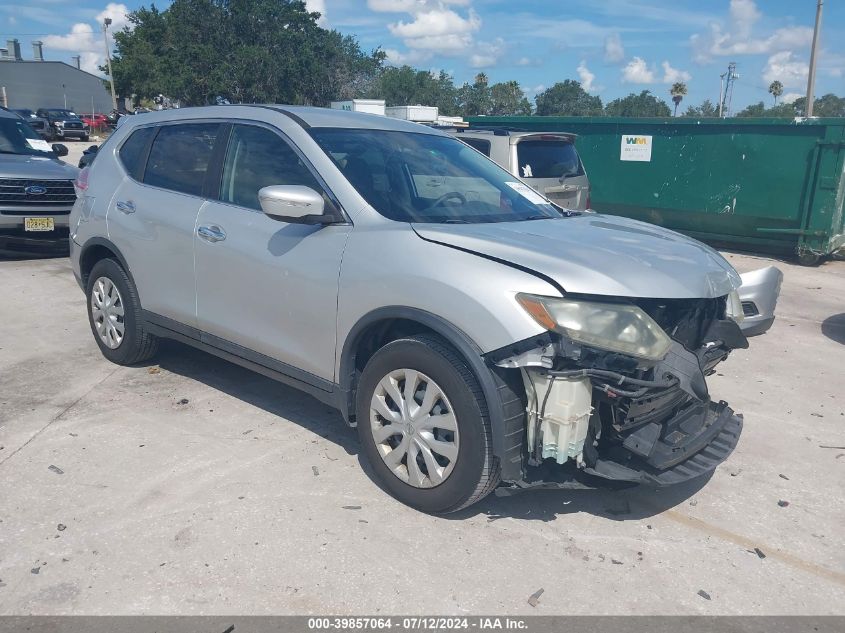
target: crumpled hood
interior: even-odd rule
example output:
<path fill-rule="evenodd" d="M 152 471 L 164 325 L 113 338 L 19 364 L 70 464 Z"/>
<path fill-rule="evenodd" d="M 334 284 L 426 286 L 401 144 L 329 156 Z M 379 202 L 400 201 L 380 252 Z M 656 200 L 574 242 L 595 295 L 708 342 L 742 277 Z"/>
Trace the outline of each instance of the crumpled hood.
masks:
<path fill-rule="evenodd" d="M 501 223 L 467 224 L 436 224 L 414 223 L 413 228 L 421 238 L 508 262 L 551 278 L 568 293 L 647 298 L 712 298 L 725 295 L 741 285 L 741 279 L 731 265 L 715 250 L 695 240 L 661 227 L 621 217 L 590 213 L 567 218 Z"/>
<path fill-rule="evenodd" d="M 74 180 L 79 173 L 78 169 L 59 160 L 45 156 L 6 154 L 0 154 L 0 178 L 9 178 L 39 180 Z"/>

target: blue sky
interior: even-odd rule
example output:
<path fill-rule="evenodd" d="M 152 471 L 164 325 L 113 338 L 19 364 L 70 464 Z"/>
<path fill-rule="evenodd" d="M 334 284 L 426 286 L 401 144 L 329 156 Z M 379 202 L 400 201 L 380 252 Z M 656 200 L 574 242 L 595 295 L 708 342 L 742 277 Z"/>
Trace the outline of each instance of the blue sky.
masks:
<path fill-rule="evenodd" d="M 450 72 L 458 83 L 471 80 L 477 71 L 485 71 L 493 82 L 516 79 L 530 96 L 564 78 L 577 79 L 605 101 L 647 88 L 667 100 L 670 83 L 685 80 L 690 91 L 683 106 L 718 99 L 719 75 L 735 60 L 740 77 L 734 88 L 734 111 L 759 100 L 770 102 L 767 87 L 774 78 L 785 84 L 785 97 L 792 98 L 805 92 L 816 0 L 428 0 L 307 0 L 310 8 L 324 13 L 323 25 L 357 37 L 365 49 L 384 48 L 391 62 Z M 104 16 L 112 17 L 116 26 L 125 25 L 125 12 L 147 3 L 130 0 L 120 3 L 68 2 L 64 0 L 30 0 L 25 4 L 0 4 L 0 40 L 18 37 L 25 57 L 31 57 L 31 40 L 43 39 L 45 58 L 69 61 L 72 55 L 81 54 L 83 67 L 94 70 L 103 60 L 102 33 L 97 29 Z M 825 5 L 816 93 L 833 92 L 845 97 L 845 3 L 828 1 Z"/>

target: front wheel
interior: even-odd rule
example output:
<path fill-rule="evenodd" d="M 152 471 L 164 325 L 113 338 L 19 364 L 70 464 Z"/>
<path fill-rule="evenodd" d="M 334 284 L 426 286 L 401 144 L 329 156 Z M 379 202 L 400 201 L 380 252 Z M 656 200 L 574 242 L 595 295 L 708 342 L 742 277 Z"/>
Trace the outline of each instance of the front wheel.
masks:
<path fill-rule="evenodd" d="M 131 365 L 148 359 L 156 354 L 159 339 L 145 330 L 141 314 L 141 306 L 134 284 L 122 267 L 114 259 L 103 259 L 95 264 L 88 277 L 86 288 L 89 322 L 94 338 L 102 353 L 108 360 L 121 365 Z"/>
<path fill-rule="evenodd" d="M 436 513 L 453 512 L 477 502 L 494 489 L 499 480 L 499 465 L 492 452 L 492 440 L 487 405 L 477 380 L 463 359 L 438 336 L 419 335 L 394 341 L 381 348 L 370 360 L 362 373 L 357 393 L 357 427 L 363 451 L 384 487 L 401 502 L 425 512 Z"/>

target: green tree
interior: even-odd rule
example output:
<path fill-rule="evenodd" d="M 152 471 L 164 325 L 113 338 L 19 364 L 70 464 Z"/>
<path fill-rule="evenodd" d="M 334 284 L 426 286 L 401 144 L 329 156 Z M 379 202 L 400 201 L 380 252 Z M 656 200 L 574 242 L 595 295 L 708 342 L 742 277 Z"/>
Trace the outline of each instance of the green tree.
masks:
<path fill-rule="evenodd" d="M 710 100 L 706 99 L 698 106 L 688 106 L 687 110 L 683 116 L 687 117 L 706 118 L 713 118 L 718 117 L 718 112 L 717 108 Z"/>
<path fill-rule="evenodd" d="M 608 103 L 605 109 L 606 116 L 629 117 L 670 117 L 671 111 L 666 102 L 651 94 L 649 90 L 643 90 L 639 95 L 632 93 L 626 97 L 617 99 Z"/>
<path fill-rule="evenodd" d="M 368 93 L 368 97 L 384 99 L 388 106 L 403 105 L 436 105 L 440 114 L 447 115 L 457 114 L 457 92 L 451 76 L 442 71 L 437 75 L 405 65 L 401 67 L 387 67 L 383 69 Z"/>
<path fill-rule="evenodd" d="M 845 98 L 839 97 L 833 94 L 826 94 L 814 101 L 813 115 L 820 117 L 845 117 Z M 806 103 L 806 99 L 802 97 L 804 105 Z M 797 106 L 798 102 L 800 99 L 795 101 Z"/>
<path fill-rule="evenodd" d="M 673 116 L 677 116 L 678 107 L 686 94 L 687 94 L 687 85 L 683 82 L 676 82 L 671 86 L 670 93 L 674 106 L 674 111 Z"/>
<path fill-rule="evenodd" d="M 777 104 L 778 98 L 783 94 L 784 88 L 783 84 L 779 80 L 775 80 L 771 82 L 768 91 L 773 97 L 775 107 Z"/>
<path fill-rule="evenodd" d="M 495 84 L 491 86 L 491 109 L 490 114 L 496 116 L 519 115 L 531 115 L 531 106 L 524 93 L 520 87 L 518 81 L 509 81 Z"/>
<path fill-rule="evenodd" d="M 364 54 L 355 38 L 318 26 L 319 13 L 308 12 L 302 0 L 175 0 L 165 11 L 143 7 L 131 13 L 129 19 L 134 27 L 115 34 L 114 76 L 117 89 L 123 94 L 135 93 L 140 97 L 148 97 L 162 92 L 188 106 L 221 102 L 265 103 L 269 102 L 325 105 L 330 100 L 363 95 L 375 79 L 384 59 L 384 53 L 379 50 Z"/>
<path fill-rule="evenodd" d="M 476 75 L 473 85 L 466 83 L 458 90 L 457 99 L 459 106 L 463 116 L 471 116 L 486 115 L 490 114 L 492 107 L 492 99 L 491 90 L 488 84 L 488 79 L 486 74 L 482 72 Z"/>
<path fill-rule="evenodd" d="M 763 101 L 757 102 L 759 103 L 749 105 L 744 109 L 738 112 L 735 116 L 738 118 L 742 118 L 761 117 L 766 116 L 766 107 Z"/>
<path fill-rule="evenodd" d="M 569 79 L 557 83 L 536 95 L 536 114 L 542 116 L 602 116 L 602 102 L 600 97 L 591 95 L 584 90 L 578 81 Z"/>

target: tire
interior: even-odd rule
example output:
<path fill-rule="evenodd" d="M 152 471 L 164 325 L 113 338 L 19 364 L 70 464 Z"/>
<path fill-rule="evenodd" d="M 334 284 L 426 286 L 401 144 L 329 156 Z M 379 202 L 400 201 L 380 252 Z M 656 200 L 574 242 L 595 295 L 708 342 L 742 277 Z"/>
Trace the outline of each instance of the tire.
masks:
<path fill-rule="evenodd" d="M 118 262 L 112 259 L 103 259 L 96 263 L 88 276 L 86 286 L 87 308 L 90 327 L 95 340 L 104 356 L 110 361 L 120 365 L 133 365 L 153 357 L 158 349 L 158 338 L 145 330 L 137 291 L 132 281 Z M 110 317 L 115 317 L 111 322 L 123 327 L 123 332 L 118 342 L 115 336 L 106 335 L 109 345 L 102 337 L 95 319 L 94 305 L 98 301 L 95 291 L 102 296 L 103 287 L 109 287 L 109 295 L 112 299 L 112 305 L 107 310 L 114 310 Z M 122 309 L 122 315 L 117 315 L 117 305 Z M 112 292 L 108 282 L 112 284 L 117 293 Z M 100 310 L 101 318 L 106 310 Z M 103 286 L 99 285 L 102 280 Z"/>
<path fill-rule="evenodd" d="M 89 140 L 89 135 L 85 135 L 80 138 L 80 140 L 83 142 L 88 142 Z"/>
<path fill-rule="evenodd" d="M 477 379 L 459 354 L 442 339 L 433 335 L 418 335 L 396 340 L 384 346 L 369 360 L 360 378 L 356 399 L 357 426 L 363 452 L 383 486 L 400 502 L 427 513 L 440 514 L 453 512 L 474 504 L 491 492 L 499 482 L 499 464 L 492 451 L 492 437 L 487 404 Z M 444 458 L 438 453 L 439 464 L 448 474 L 440 481 L 431 476 L 419 444 L 420 433 L 412 428 L 378 443 L 374 434 L 381 428 L 388 427 L 387 420 L 371 407 L 384 378 L 394 375 L 404 376 L 403 372 L 419 372 L 420 390 L 414 398 L 421 411 L 426 406 L 424 396 L 434 382 L 434 389 L 446 396 L 429 409 L 439 415 L 450 410 L 456 425 L 456 432 L 443 431 L 441 426 L 422 432 L 435 441 L 430 446 L 443 446 L 442 438 L 451 439 L 457 444 L 456 458 L 443 467 Z M 406 480 L 387 465 L 385 454 L 394 443 L 398 444 L 407 440 L 410 446 L 402 464 L 396 464 L 395 468 L 408 475 Z M 412 484 L 413 474 L 407 463 L 413 450 L 417 450 L 417 465 L 412 470 L 417 474 L 425 470 L 425 484 Z M 391 399 L 384 397 L 392 415 L 401 417 L 398 405 Z M 426 422 L 417 420 L 411 423 L 421 429 Z"/>

